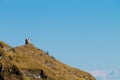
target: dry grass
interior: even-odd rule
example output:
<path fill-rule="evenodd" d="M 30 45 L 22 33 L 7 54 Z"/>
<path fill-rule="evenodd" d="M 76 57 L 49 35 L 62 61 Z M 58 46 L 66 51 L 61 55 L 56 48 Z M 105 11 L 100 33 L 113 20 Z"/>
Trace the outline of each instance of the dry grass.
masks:
<path fill-rule="evenodd" d="M 1 54 L 0 65 L 1 63 L 3 70 L 4 68 L 4 72 L 1 73 L 1 74 L 5 80 L 11 80 L 8 78 L 12 78 L 12 80 L 95 80 L 95 78 L 91 75 L 88 73 L 69 66 L 64 64 L 50 56 L 43 51 L 37 48 L 32 45 L 31 44 L 27 45 L 20 46 L 13 48 L 9 46 L 3 42 L 0 42 L 0 56 Z M 36 74 L 35 71 L 43 70 L 45 74 L 48 78 L 46 79 L 37 79 L 30 77 L 26 76 L 25 70 L 27 70 L 28 74 L 34 74 L 32 73 Z M 29 70 L 30 70 L 34 71 L 30 73 Z M 8 49 L 10 50 L 7 50 Z"/>

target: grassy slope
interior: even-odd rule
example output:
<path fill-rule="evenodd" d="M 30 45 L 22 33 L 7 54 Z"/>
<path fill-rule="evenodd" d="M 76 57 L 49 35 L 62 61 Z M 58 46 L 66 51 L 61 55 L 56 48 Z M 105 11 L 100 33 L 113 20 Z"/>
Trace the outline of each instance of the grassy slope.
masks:
<path fill-rule="evenodd" d="M 31 77 L 30 76 L 33 76 L 30 74 L 36 74 L 37 76 L 38 71 L 43 70 L 45 74 L 45 75 L 49 78 L 45 80 L 95 80 L 95 78 L 90 75 L 90 74 L 83 71 L 79 70 L 75 68 L 73 68 L 65 64 L 64 64 L 57 60 L 53 57 L 49 56 L 50 55 L 41 50 L 37 48 L 32 45 L 27 45 L 19 46 L 15 48 L 12 48 L 6 44 L 2 42 L 0 42 L 0 53 L 2 58 L 0 60 L 0 64 L 4 70 L 4 71 L 1 72 L 1 76 L 6 80 L 11 80 L 10 78 L 12 78 L 12 80 L 41 80 L 43 79 L 35 79 Z M 28 75 L 29 73 L 29 76 Z"/>

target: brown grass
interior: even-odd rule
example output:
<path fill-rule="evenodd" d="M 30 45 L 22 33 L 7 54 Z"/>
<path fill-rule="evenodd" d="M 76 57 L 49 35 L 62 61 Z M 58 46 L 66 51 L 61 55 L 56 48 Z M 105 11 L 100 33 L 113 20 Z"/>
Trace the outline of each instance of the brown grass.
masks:
<path fill-rule="evenodd" d="M 27 45 L 20 46 L 13 48 L 9 46 L 3 42 L 0 42 L 0 53 L 2 56 L 2 58 L 0 60 L 0 65 L 1 63 L 3 70 L 4 68 L 4 72 L 1 73 L 1 74 L 5 80 L 11 80 L 8 78 L 12 78 L 12 80 L 95 80 L 95 78 L 91 75 L 88 73 L 69 66 L 65 64 L 64 64 L 50 56 L 43 51 L 37 48 L 32 45 L 31 44 Z M 35 79 L 31 77 L 26 76 L 26 73 L 25 75 L 24 70 L 28 70 L 29 73 L 29 70 L 33 70 L 34 71 L 33 74 L 36 71 L 43 70 L 45 74 L 48 78 L 49 79 Z M 15 70 L 21 74 L 17 75 L 16 76 Z M 8 74 L 12 73 L 11 74 L 11 75 Z M 7 49 L 4 49 L 5 48 Z M 8 49 L 10 50 L 7 50 Z M 13 69 L 14 68 L 16 69 Z"/>

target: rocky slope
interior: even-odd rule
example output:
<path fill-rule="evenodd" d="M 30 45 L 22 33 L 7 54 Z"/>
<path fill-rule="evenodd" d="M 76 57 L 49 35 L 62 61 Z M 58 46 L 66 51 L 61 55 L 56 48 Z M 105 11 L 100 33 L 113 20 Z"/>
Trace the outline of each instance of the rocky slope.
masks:
<path fill-rule="evenodd" d="M 49 56 L 48 52 L 45 52 L 35 47 L 31 44 L 27 44 L 27 45 L 20 46 L 13 48 L 8 45 L 5 43 L 1 41 L 0 42 L 0 80 L 95 80 L 95 78 L 91 75 L 88 73 L 78 69 L 74 68 L 62 63 L 54 58 L 55 57 Z"/>

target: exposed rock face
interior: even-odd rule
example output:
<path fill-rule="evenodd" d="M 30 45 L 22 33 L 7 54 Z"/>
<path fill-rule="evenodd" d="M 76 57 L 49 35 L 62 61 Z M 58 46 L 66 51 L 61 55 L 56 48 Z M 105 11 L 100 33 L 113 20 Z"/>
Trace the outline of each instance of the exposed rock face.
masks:
<path fill-rule="evenodd" d="M 9 46 L 3 42 L 0 42 L 0 80 L 95 80 L 95 78 L 93 76 L 86 72 L 79 70 L 75 68 L 73 68 L 60 62 L 53 57 L 51 55 L 50 57 L 47 51 L 47 53 L 37 48 L 30 44 L 26 45 L 20 46 L 13 48 Z"/>

